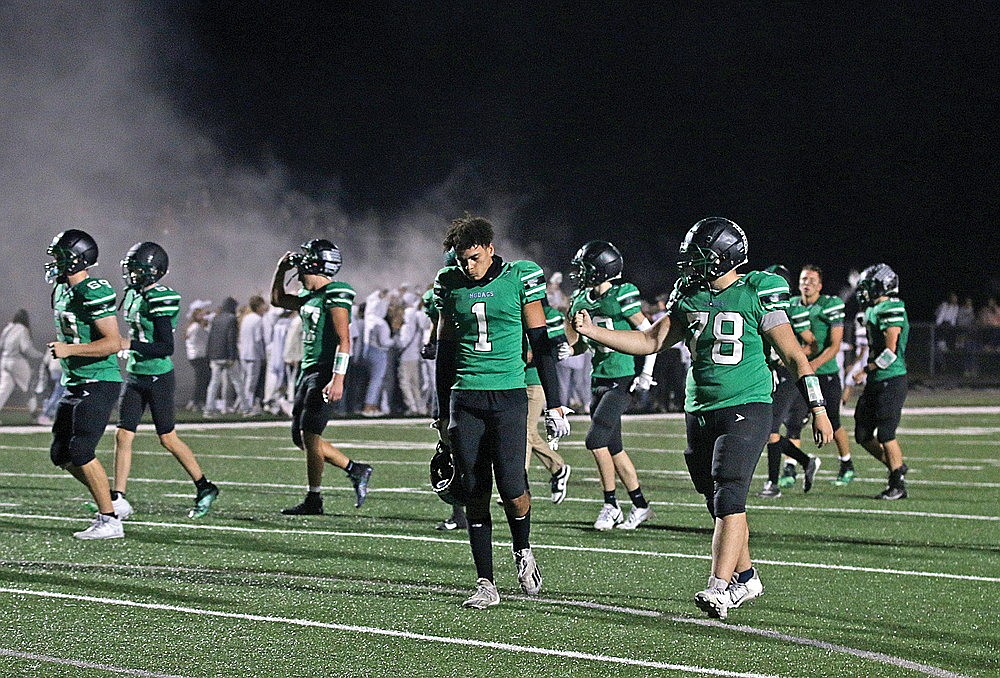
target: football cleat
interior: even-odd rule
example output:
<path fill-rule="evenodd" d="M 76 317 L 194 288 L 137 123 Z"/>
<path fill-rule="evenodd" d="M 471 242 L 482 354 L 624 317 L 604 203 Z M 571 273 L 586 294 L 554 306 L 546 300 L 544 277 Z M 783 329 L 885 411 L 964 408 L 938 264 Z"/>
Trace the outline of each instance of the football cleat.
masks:
<path fill-rule="evenodd" d="M 134 510 L 130 504 L 122 494 L 117 498 L 112 500 L 113 509 L 119 520 L 125 520 L 134 514 Z M 99 511 L 97 504 L 92 501 L 85 501 L 84 506 L 88 511 L 97 514 Z"/>
<path fill-rule="evenodd" d="M 742 583 L 738 582 L 738 575 L 734 573 L 730 583 L 726 590 L 730 599 L 730 608 L 738 608 L 744 603 L 751 601 L 762 595 L 764 587 L 759 577 L 759 573 L 756 568 L 752 568 L 753 572 L 752 577 L 747 581 Z"/>
<path fill-rule="evenodd" d="M 627 518 L 622 523 L 617 525 L 617 529 L 634 530 L 641 524 L 652 517 L 654 514 L 652 508 L 648 506 L 645 508 L 639 508 L 633 505 Z"/>
<path fill-rule="evenodd" d="M 301 503 L 293 507 L 284 509 L 280 512 L 285 515 L 324 515 L 322 496 L 318 493 L 309 492 Z"/>
<path fill-rule="evenodd" d="M 359 464 L 354 473 L 348 474 L 351 480 L 356 496 L 356 501 L 355 508 L 359 508 L 364 504 L 368 491 L 368 484 L 373 471 L 373 467 L 365 464 Z"/>
<path fill-rule="evenodd" d="M 514 551 L 513 555 L 517 570 L 517 575 L 520 586 L 524 593 L 530 595 L 536 595 L 540 592 L 542 584 L 542 578 L 539 566 L 530 548 L 526 548 L 519 551 Z"/>
<path fill-rule="evenodd" d="M 457 529 L 467 529 L 467 522 L 464 518 L 460 520 L 453 516 L 451 516 L 440 522 L 435 525 L 435 529 L 439 531 L 449 531 Z"/>
<path fill-rule="evenodd" d="M 767 481 L 761 491 L 757 493 L 756 497 L 773 499 L 780 498 L 782 493 L 777 482 Z"/>
<path fill-rule="evenodd" d="M 804 471 L 803 488 L 803 493 L 808 493 L 812 487 L 815 476 L 821 465 L 821 461 L 819 457 L 811 455 Z"/>
<path fill-rule="evenodd" d="M 849 484 L 855 477 L 855 471 L 852 464 L 849 462 L 841 462 L 839 471 L 837 476 L 832 483 L 836 486 L 843 486 Z"/>
<path fill-rule="evenodd" d="M 98 514 L 88 529 L 73 533 L 74 538 L 85 540 L 97 540 L 123 538 L 124 534 L 122 523 L 118 518 L 101 514 Z"/>
<path fill-rule="evenodd" d="M 462 603 L 462 607 L 474 609 L 484 609 L 499 604 L 500 597 L 494 583 L 488 579 L 484 578 L 478 578 L 476 582 L 476 590 L 471 597 Z"/>
<path fill-rule="evenodd" d="M 195 499 L 195 504 L 193 508 L 188 511 L 188 518 L 200 518 L 207 514 L 212 505 L 219 495 L 219 488 L 210 482 L 204 490 L 198 492 Z"/>
<path fill-rule="evenodd" d="M 610 530 L 616 525 L 623 523 L 625 519 L 620 507 L 611 504 L 605 503 L 600 511 L 597 519 L 594 524 L 594 528 L 599 531 L 605 531 Z"/>
<path fill-rule="evenodd" d="M 551 501 L 555 504 L 559 504 L 566 498 L 568 481 L 571 471 L 570 465 L 564 463 L 558 472 L 551 476 Z"/>
<path fill-rule="evenodd" d="M 908 494 L 905 486 L 905 482 L 901 481 L 898 485 L 891 485 L 874 497 L 875 499 L 882 500 L 897 500 L 907 498 Z"/>
<path fill-rule="evenodd" d="M 726 619 L 732 602 L 728 589 L 729 583 L 714 576 L 709 577 L 708 587 L 694 595 L 694 602 L 698 608 L 713 618 Z"/>
<path fill-rule="evenodd" d="M 794 485 L 796 478 L 796 466 L 792 463 L 786 463 L 783 468 L 778 483 L 779 488 L 785 489 Z"/>

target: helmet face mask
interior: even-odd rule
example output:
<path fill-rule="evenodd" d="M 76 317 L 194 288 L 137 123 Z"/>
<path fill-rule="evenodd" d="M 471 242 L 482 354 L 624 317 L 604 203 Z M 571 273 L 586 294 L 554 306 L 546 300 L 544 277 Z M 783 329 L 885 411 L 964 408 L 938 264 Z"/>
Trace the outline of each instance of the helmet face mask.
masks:
<path fill-rule="evenodd" d="M 45 277 L 47 283 L 65 282 L 67 276 L 74 274 L 96 265 L 99 253 L 97 244 L 91 236 L 85 232 L 77 229 L 68 229 L 55 236 L 45 252 L 55 260 L 44 265 Z"/>
<path fill-rule="evenodd" d="M 685 285 L 703 285 L 722 276 L 741 265 L 746 263 L 749 249 L 745 232 L 733 221 L 720 217 L 709 217 L 698 222 L 688 231 L 680 246 L 677 266 Z"/>
<path fill-rule="evenodd" d="M 313 239 L 301 245 L 302 253 L 292 255 L 290 261 L 298 270 L 299 274 L 306 274 L 317 275 L 332 278 L 339 272 L 342 264 L 342 258 L 339 248 L 330 241 L 323 239 Z"/>
<path fill-rule="evenodd" d="M 141 242 L 133 246 L 121 261 L 122 276 L 128 289 L 141 290 L 159 281 L 168 271 L 169 259 L 165 250 L 158 244 L 151 242 Z"/>
<path fill-rule="evenodd" d="M 572 270 L 569 274 L 579 289 L 596 286 L 608 281 L 620 278 L 623 270 L 623 258 L 620 252 L 611 242 L 596 240 L 587 243 L 578 250 L 571 261 Z"/>
<path fill-rule="evenodd" d="M 445 449 L 443 444 L 439 440 L 430 463 L 430 481 L 432 489 L 443 502 L 453 505 L 459 503 L 453 487 L 456 477 L 456 471 L 451 453 Z"/>
<path fill-rule="evenodd" d="M 855 291 L 855 296 L 859 304 L 863 307 L 873 306 L 877 300 L 884 296 L 898 296 L 899 279 L 897 274 L 886 264 L 880 263 L 868 267 L 862 272 Z"/>

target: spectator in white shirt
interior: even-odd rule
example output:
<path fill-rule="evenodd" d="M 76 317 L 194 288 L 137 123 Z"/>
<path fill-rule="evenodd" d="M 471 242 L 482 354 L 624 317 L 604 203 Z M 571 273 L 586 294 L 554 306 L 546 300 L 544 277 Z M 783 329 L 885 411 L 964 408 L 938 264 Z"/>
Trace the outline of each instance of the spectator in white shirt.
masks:
<path fill-rule="evenodd" d="M 30 384 L 32 372 L 29 360 L 39 360 L 43 355 L 32 343 L 28 312 L 21 308 L 0 334 L 0 409 L 2 409 L 15 388 L 27 392 Z"/>
<path fill-rule="evenodd" d="M 243 386 L 242 411 L 244 415 L 252 416 L 261 413 L 260 399 L 258 393 L 266 356 L 266 345 L 264 337 L 263 318 L 267 305 L 262 296 L 254 295 L 249 299 L 249 311 L 242 320 L 239 331 L 239 351 L 244 381 Z"/>
<path fill-rule="evenodd" d="M 421 383 L 421 348 L 424 342 L 424 336 L 431 324 L 427 315 L 419 306 L 419 299 L 413 293 L 406 293 L 403 298 L 406 305 L 403 315 L 403 323 L 395 343 L 400 352 L 398 376 L 400 388 L 408 415 L 426 415 L 427 411 Z"/>

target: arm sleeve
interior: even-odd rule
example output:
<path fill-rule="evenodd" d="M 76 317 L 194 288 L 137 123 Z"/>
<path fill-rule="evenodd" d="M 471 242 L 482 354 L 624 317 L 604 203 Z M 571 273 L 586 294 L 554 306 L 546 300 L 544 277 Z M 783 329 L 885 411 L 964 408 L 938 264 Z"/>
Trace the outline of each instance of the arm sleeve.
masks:
<path fill-rule="evenodd" d="M 557 360 L 553 354 L 548 335 L 545 327 L 528 328 L 526 333 L 532 350 L 534 366 L 537 368 L 539 377 L 546 399 L 546 408 L 550 409 L 562 406 L 562 400 L 556 367 Z"/>
<path fill-rule="evenodd" d="M 438 418 L 449 417 L 449 412 L 451 391 L 456 379 L 456 358 L 457 346 L 455 340 L 439 340 L 435 364 L 436 384 L 439 409 Z"/>
<path fill-rule="evenodd" d="M 172 355 L 174 351 L 174 336 L 171 318 L 163 316 L 154 316 L 152 320 L 153 324 L 153 342 L 147 342 L 131 341 L 130 348 L 143 356 L 151 358 L 162 358 Z"/>

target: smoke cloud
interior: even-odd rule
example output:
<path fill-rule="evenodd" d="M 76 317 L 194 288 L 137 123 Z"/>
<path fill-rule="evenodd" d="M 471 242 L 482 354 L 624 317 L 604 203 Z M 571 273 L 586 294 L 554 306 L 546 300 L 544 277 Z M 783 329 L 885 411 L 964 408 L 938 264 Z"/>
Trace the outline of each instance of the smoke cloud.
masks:
<path fill-rule="evenodd" d="M 56 232 L 78 227 L 92 234 L 101 248 L 100 266 L 91 272 L 122 288 L 118 261 L 133 243 L 150 239 L 163 245 L 172 259 L 166 283 L 179 290 L 187 302 L 206 297 L 217 303 L 230 294 L 243 303 L 252 293 L 266 294 L 276 260 L 311 237 L 327 237 L 342 248 L 345 263 L 339 277 L 355 286 L 361 298 L 374 289 L 407 283 L 421 289 L 431 281 L 441 261 L 440 243 L 449 220 L 467 210 L 489 216 L 498 227 L 498 249 L 507 259 L 523 257 L 504 235 L 520 204 L 517 196 L 495 195 L 471 167 L 458 166 L 449 179 L 400 213 L 388 215 L 370 211 L 360 216 L 344 211 L 335 176 L 320 199 L 296 190 L 286 169 L 271 160 L 247 167 L 233 164 L 207 133 L 182 114 L 171 97 L 161 61 L 164 42 L 184 42 L 184 36 L 151 4 L 40 2 L 4 3 L 0 10 L 0 178 L 0 228 L 4 253 L 0 260 L 0 272 L 9 285 L 0 306 L 2 324 L 21 306 L 31 311 L 36 343 L 50 337 L 49 292 L 42 275 L 46 247 Z"/>

